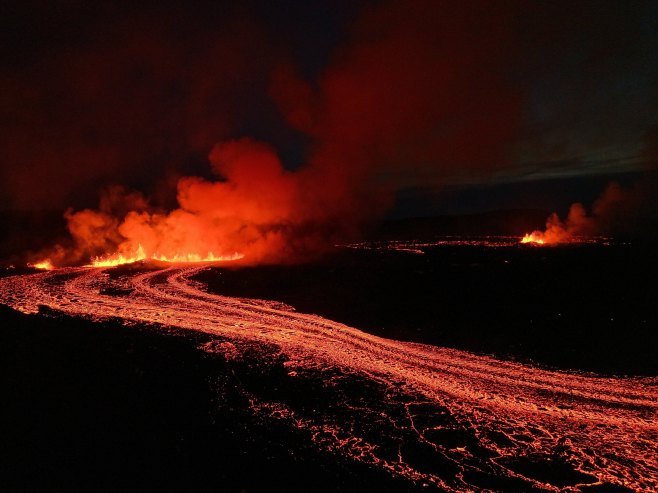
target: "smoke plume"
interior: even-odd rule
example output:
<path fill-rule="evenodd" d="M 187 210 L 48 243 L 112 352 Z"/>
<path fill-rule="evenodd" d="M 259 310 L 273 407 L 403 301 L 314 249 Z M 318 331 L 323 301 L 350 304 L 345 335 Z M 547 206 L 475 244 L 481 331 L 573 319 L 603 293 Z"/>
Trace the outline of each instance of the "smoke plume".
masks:
<path fill-rule="evenodd" d="M 393 205 L 399 187 L 442 183 L 447 178 L 491 171 L 506 160 L 507 145 L 518 129 L 519 98 L 504 82 L 512 48 L 510 8 L 483 2 L 463 7 L 451 2 L 422 1 L 418 2 L 389 2 L 366 10 L 350 31 L 347 42 L 334 53 L 331 64 L 310 81 L 298 75 L 301 71 L 290 61 L 276 64 L 270 75 L 269 93 L 289 126 L 309 139 L 305 164 L 293 171 L 284 165 L 272 145 L 250 138 L 222 140 L 208 154 L 213 177 L 186 176 L 177 180 L 177 208 L 171 211 L 157 210 L 139 195 L 106 194 L 99 209 L 66 213 L 74 247 L 55 262 L 74 263 L 101 254 L 183 257 L 192 254 L 201 258 L 243 256 L 247 262 L 286 262 L 306 259 L 338 241 L 355 238 L 366 225 L 378 218 Z M 190 87 L 199 92 L 199 82 Z"/>
<path fill-rule="evenodd" d="M 656 241 L 658 232 L 658 169 L 658 127 L 652 127 L 645 136 L 645 145 L 641 155 L 644 161 L 644 169 L 640 177 L 634 183 L 624 186 L 617 182 L 610 182 L 593 204 L 589 213 L 581 203 L 573 203 L 565 220 L 561 220 L 554 212 L 547 220 L 545 231 L 534 231 L 527 237 L 547 243 L 559 243 L 573 241 L 576 236 L 610 236 L 625 239 L 634 239 Z"/>

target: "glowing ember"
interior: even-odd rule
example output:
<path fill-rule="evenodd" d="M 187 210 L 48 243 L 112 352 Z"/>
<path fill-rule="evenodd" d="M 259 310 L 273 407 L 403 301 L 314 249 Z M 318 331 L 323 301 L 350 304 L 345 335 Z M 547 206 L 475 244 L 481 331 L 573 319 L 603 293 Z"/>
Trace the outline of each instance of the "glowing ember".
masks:
<path fill-rule="evenodd" d="M 217 351 L 235 351 L 240 344 L 270 345 L 281 349 L 290 378 L 305 372 L 318 372 L 329 383 L 337 370 L 384 387 L 386 395 L 395 396 L 394 402 L 385 398 L 370 407 L 339 401 L 332 404 L 344 408 L 338 420 L 317 411 L 306 417 L 276 401 L 251 400 L 250 410 L 267 418 L 282 420 L 305 433 L 316 445 L 413 481 L 427 483 L 449 492 L 492 491 L 477 478 L 485 472 L 505 481 L 523 481 L 518 491 L 566 491 L 561 485 L 515 471 L 509 464 L 539 456 L 551 463 L 565 456 L 584 486 L 608 484 L 646 493 L 658 490 L 658 420 L 658 378 L 603 377 L 555 371 L 450 349 L 385 339 L 314 315 L 298 313 L 276 302 L 232 298 L 209 294 L 191 277 L 204 267 L 172 268 L 111 278 L 102 269 L 72 268 L 0 279 L 0 302 L 26 313 L 37 313 L 41 305 L 69 315 L 84 316 L 94 320 L 121 319 L 128 323 L 140 322 L 200 331 L 229 342 L 216 345 Z M 385 432 L 391 427 L 414 436 L 450 467 L 447 473 L 440 467 L 433 469 L 407 455 L 405 444 Z M 432 441 L 431 437 L 442 432 L 467 434 L 469 440 L 455 445 Z M 362 432 L 345 420 L 356 412 L 367 412 L 368 431 Z M 415 419 L 416 408 L 432 409 L 430 417 Z M 432 425 L 427 419 L 448 419 L 448 425 Z M 107 294 L 115 287 L 123 287 L 126 295 Z M 392 442 L 398 453 L 388 455 Z M 576 487 L 568 491 L 583 491 Z"/>
<path fill-rule="evenodd" d="M 136 252 L 131 255 L 118 254 L 92 258 L 91 263 L 85 267 L 112 267 L 125 264 L 132 263 L 148 259 L 171 263 L 190 263 L 213 262 L 219 262 L 239 260 L 245 256 L 236 252 L 232 255 L 224 256 L 217 256 L 210 252 L 205 256 L 195 253 L 177 254 L 170 256 L 155 254 L 148 256 L 140 244 Z"/>

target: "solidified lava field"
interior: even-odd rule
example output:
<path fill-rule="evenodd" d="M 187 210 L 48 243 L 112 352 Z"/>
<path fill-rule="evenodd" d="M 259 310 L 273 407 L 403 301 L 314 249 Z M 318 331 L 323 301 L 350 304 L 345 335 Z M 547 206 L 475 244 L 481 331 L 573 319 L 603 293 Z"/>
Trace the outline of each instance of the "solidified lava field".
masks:
<path fill-rule="evenodd" d="M 112 269 L 74 268 L 5 277 L 0 282 L 0 302 L 24 314 L 6 310 L 7 370 L 3 388 L 11 404 L 5 408 L 5 483 L 19 488 L 31 480 L 40 487 L 98 480 L 93 471 L 107 479 L 94 489 L 141 488 L 160 483 L 179 490 L 192 481 L 197 490 L 260 491 L 284 481 L 287 490 L 356 491 L 371 487 L 391 491 L 655 491 L 658 486 L 658 381 L 655 370 L 655 288 L 643 285 L 656 271 L 649 249 L 595 244 L 564 248 L 460 245 L 423 245 L 417 252 L 351 248 L 312 265 L 239 269 L 205 265 L 158 268 L 145 264 Z M 38 408 L 57 409 L 56 417 L 40 415 Z M 98 432 L 116 426 L 117 433 Z"/>

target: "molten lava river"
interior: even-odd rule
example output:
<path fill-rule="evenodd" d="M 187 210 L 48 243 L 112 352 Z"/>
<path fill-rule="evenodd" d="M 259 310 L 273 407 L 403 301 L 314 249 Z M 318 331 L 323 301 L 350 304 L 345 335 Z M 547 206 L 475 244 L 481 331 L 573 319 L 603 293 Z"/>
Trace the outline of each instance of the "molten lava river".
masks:
<path fill-rule="evenodd" d="M 38 313 L 41 306 L 65 314 L 99 320 L 115 319 L 127 324 L 144 323 L 208 333 L 213 340 L 212 350 L 234 359 L 244 345 L 276 347 L 289 379 L 302 379 L 314 374 L 325 386 L 335 388 L 336 399 L 323 410 L 301 410 L 271 397 L 250 399 L 252 411 L 264 420 L 276 420 L 298 430 L 320 449 L 367 464 L 430 489 L 450 491 L 658 491 L 658 378 L 616 378 L 556 371 L 440 347 L 385 339 L 314 315 L 299 313 L 281 303 L 208 294 L 192 276 L 209 265 L 188 265 L 156 270 L 122 273 L 96 268 L 67 268 L 0 279 L 0 302 L 26 313 Z M 341 393 L 347 382 L 358 390 Z"/>

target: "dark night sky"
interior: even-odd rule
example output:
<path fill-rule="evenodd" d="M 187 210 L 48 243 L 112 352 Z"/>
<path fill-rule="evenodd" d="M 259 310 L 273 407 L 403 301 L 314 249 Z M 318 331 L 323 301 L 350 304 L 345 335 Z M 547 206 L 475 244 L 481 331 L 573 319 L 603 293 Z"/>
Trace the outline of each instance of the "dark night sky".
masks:
<path fill-rule="evenodd" d="M 348 1 L 135 2 L 119 4 L 70 0 L 3 2 L 0 71 L 0 208 L 34 209 L 95 206 L 101 188 L 115 183 L 144 191 L 155 205 L 173 207 L 176 180 L 183 175 L 211 176 L 207 156 L 216 142 L 245 137 L 271 144 L 289 170 L 303 168 L 314 162 L 366 170 L 349 177 L 369 182 L 386 182 L 398 197 L 395 214 L 467 212 L 505 207 L 562 207 L 575 200 L 592 203 L 610 178 L 632 185 L 654 166 L 658 115 L 658 2 L 646 1 L 461 2 L 406 2 Z"/>

